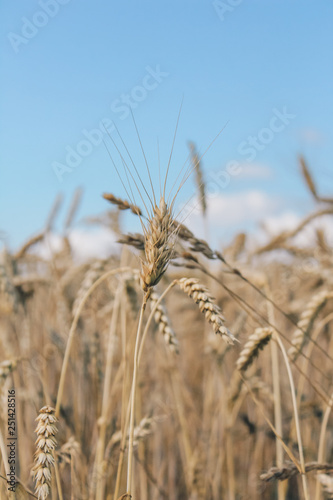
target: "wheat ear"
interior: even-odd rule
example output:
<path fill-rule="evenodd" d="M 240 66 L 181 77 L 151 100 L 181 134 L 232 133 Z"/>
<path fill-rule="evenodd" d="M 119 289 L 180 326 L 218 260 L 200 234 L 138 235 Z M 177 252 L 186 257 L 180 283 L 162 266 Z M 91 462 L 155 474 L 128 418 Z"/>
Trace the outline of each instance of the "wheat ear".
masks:
<path fill-rule="evenodd" d="M 203 176 L 203 172 L 201 162 L 197 153 L 196 147 L 193 142 L 189 142 L 189 146 L 191 157 L 192 164 L 195 171 L 196 182 L 198 189 L 203 216 L 207 215 L 206 214 L 207 209 L 206 192 L 206 188 Z"/>
<path fill-rule="evenodd" d="M 155 427 L 156 419 L 149 417 L 144 417 L 140 422 L 134 429 L 134 433 L 133 446 L 136 447 L 140 441 L 144 439 L 149 435 L 151 435 Z M 122 432 L 119 430 L 112 435 L 107 447 L 106 455 L 111 453 L 114 447 L 121 445 L 122 440 L 123 436 Z M 128 440 L 128 434 L 127 437 Z"/>
<path fill-rule="evenodd" d="M 142 215 L 142 212 L 140 208 L 130 203 L 126 200 L 121 199 L 116 197 L 112 194 L 107 193 L 103 193 L 103 198 L 108 201 L 112 204 L 117 206 L 119 210 L 129 210 L 134 214 L 140 216 Z"/>
<path fill-rule="evenodd" d="M 266 328 L 257 328 L 254 332 L 249 338 L 243 349 L 240 354 L 236 364 L 237 369 L 241 371 L 245 371 L 252 363 L 254 359 L 259 353 L 259 352 L 270 340 L 273 332 L 272 328 L 268 327 Z"/>
<path fill-rule="evenodd" d="M 287 463 L 280 467 L 272 467 L 265 473 L 260 476 L 260 479 L 267 482 L 273 480 L 278 480 L 282 481 L 300 473 L 295 464 L 291 463 Z M 305 472 L 307 473 L 313 471 L 318 471 L 333 472 L 333 466 L 330 464 L 322 464 L 315 462 L 310 462 L 305 465 Z"/>
<path fill-rule="evenodd" d="M 178 341 L 175 334 L 170 325 L 170 323 L 165 310 L 161 303 L 158 303 L 160 297 L 156 292 L 152 292 L 150 299 L 150 306 L 152 311 L 156 305 L 154 316 L 154 318 L 160 332 L 163 336 L 166 344 L 170 349 L 172 351 L 178 354 L 179 352 L 179 348 Z"/>
<path fill-rule="evenodd" d="M 73 306 L 72 313 L 73 317 L 75 316 L 80 305 L 86 293 L 97 279 L 101 276 L 104 270 L 105 266 L 105 260 L 97 260 L 93 262 L 86 272 L 84 276 L 83 280 L 75 298 Z"/>
<path fill-rule="evenodd" d="M 35 455 L 35 464 L 32 471 L 36 483 L 35 490 L 39 500 L 46 500 L 50 492 L 51 474 L 51 469 L 54 465 L 55 462 L 53 454 L 57 444 L 55 437 L 54 437 L 57 432 L 56 424 L 57 420 L 55 416 L 55 409 L 49 406 L 44 406 L 40 411 L 39 415 L 36 419 L 38 423 L 36 430 L 37 436 L 36 445 L 37 449 Z"/>
<path fill-rule="evenodd" d="M 333 497 L 333 476 L 326 474 L 318 474 L 317 477 L 317 479 L 319 482 L 323 487 L 328 496 L 328 498 L 332 499 Z"/>
<path fill-rule="evenodd" d="M 173 233 L 172 228 L 173 223 L 171 209 L 167 206 L 162 196 L 159 206 L 155 205 L 153 217 L 150 218 L 145 231 L 145 261 L 142 261 L 141 284 L 144 291 L 150 293 L 152 288 L 159 282 L 165 272 L 173 252 L 173 245 L 171 241 Z"/>
<path fill-rule="evenodd" d="M 323 290 L 314 296 L 308 304 L 306 308 L 301 315 L 300 319 L 297 324 L 298 328 L 294 332 L 291 341 L 292 345 L 289 349 L 288 352 L 289 357 L 293 360 L 295 360 L 299 354 L 305 342 L 306 337 L 309 333 L 315 319 L 319 313 L 321 309 L 325 306 L 327 300 L 333 297 L 333 292 L 329 292 L 328 290 Z"/>
<path fill-rule="evenodd" d="M 132 234 L 122 235 L 120 239 L 117 240 L 118 243 L 127 245 L 132 246 L 140 250 L 144 250 L 145 248 L 145 242 L 144 238 L 141 234 L 135 233 L 137 234 Z"/>
<path fill-rule="evenodd" d="M 10 360 L 6 360 L 0 363 L 0 382 L 5 380 L 9 374 L 15 370 L 17 366 L 18 359 L 16 358 Z"/>
<path fill-rule="evenodd" d="M 190 296 L 199 306 L 200 311 L 205 314 L 205 316 L 208 321 L 213 327 L 215 333 L 221 335 L 225 342 L 232 344 L 237 340 L 228 329 L 224 326 L 225 319 L 219 307 L 214 302 L 213 298 L 206 287 L 199 283 L 198 279 L 190 278 L 183 278 L 178 280 L 178 284 L 182 290 Z"/>

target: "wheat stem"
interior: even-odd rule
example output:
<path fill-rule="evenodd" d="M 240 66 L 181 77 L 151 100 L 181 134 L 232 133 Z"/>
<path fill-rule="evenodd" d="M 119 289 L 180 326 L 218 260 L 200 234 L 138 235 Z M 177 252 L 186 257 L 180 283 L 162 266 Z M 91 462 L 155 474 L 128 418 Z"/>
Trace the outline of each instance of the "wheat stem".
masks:
<path fill-rule="evenodd" d="M 74 335 L 78 322 L 80 315 L 87 300 L 93 291 L 104 281 L 108 278 L 114 275 L 130 271 L 132 270 L 128 267 L 124 267 L 115 269 L 109 271 L 100 277 L 87 291 L 83 297 L 81 302 L 77 308 L 70 330 L 68 338 L 64 357 L 61 372 L 56 403 L 55 416 L 58 418 L 60 412 L 60 408 L 64 390 L 66 374 L 68 366 L 71 348 L 73 341 Z"/>
<path fill-rule="evenodd" d="M 280 375 L 278 353 L 278 348 L 276 342 L 271 342 L 272 373 L 274 400 L 274 421 L 278 433 L 282 436 L 282 416 L 280 382 Z M 283 463 L 283 449 L 280 441 L 276 438 L 276 462 L 278 467 L 281 467 Z M 267 300 L 268 319 L 271 324 L 275 324 L 274 308 L 271 302 Z M 285 496 L 284 486 L 280 481 L 277 486 L 278 490 L 278 500 L 284 500 Z M 271 295 L 268 283 L 266 283 L 265 295 L 270 298 Z"/>
<path fill-rule="evenodd" d="M 54 464 L 56 481 L 57 489 L 59 497 L 59 500 L 63 500 L 63 495 L 61 485 L 59 470 L 58 464 L 56 458 L 55 453 L 53 453 L 54 459 Z"/>
<path fill-rule="evenodd" d="M 294 414 L 299 453 L 300 458 L 302 483 L 304 495 L 305 500 L 310 500 L 309 495 L 307 481 L 305 471 L 305 464 L 303 450 L 299 419 L 298 411 L 297 407 L 295 386 L 291 369 L 287 353 L 282 342 L 278 333 L 275 330 L 274 333 L 273 338 L 277 341 L 282 353 L 285 363 L 289 380 L 291 392 Z"/>
<path fill-rule="evenodd" d="M 114 303 L 112 319 L 110 325 L 108 339 L 108 343 L 106 359 L 106 364 L 104 382 L 101 416 L 99 421 L 100 423 L 100 428 L 95 465 L 95 470 L 97 479 L 96 492 L 96 500 L 102 500 L 104 496 L 105 480 L 105 475 L 101 473 L 104 454 L 107 425 L 107 415 L 109 403 L 112 370 L 113 364 L 114 340 L 118 318 L 118 314 L 122 291 L 122 283 L 119 283 L 116 293 Z"/>
<path fill-rule="evenodd" d="M 325 450 L 325 436 L 329 418 L 332 409 L 333 403 L 333 393 L 332 393 L 329 404 L 328 405 L 325 411 L 325 412 L 322 423 L 320 434 L 318 454 L 318 458 L 317 461 L 320 465 L 324 460 Z M 317 481 L 316 485 L 315 500 L 320 500 L 320 498 L 321 486 L 319 481 Z"/>
<path fill-rule="evenodd" d="M 120 484 L 120 479 L 126 441 L 128 424 L 129 422 L 131 406 L 133 386 L 132 384 L 129 401 L 126 412 L 125 422 L 123 426 L 124 431 L 122 437 L 120 447 L 120 457 L 119 457 L 117 473 L 116 484 L 114 495 L 114 500 L 118 499 L 118 495 Z M 153 306 L 147 321 L 145 327 L 140 344 L 138 355 L 138 360 L 137 367 L 139 368 L 142 356 L 143 348 L 149 329 L 151 323 L 158 307 L 167 294 L 171 289 L 171 288 L 177 284 L 177 280 L 174 280 L 166 289 L 161 295 Z"/>
<path fill-rule="evenodd" d="M 132 496 L 132 480 L 133 458 L 133 451 L 134 429 L 134 422 L 135 400 L 136 391 L 135 391 L 137 379 L 138 371 L 138 357 L 142 324 L 143 316 L 145 308 L 146 301 L 146 297 L 144 297 L 141 307 L 137 331 L 135 344 L 133 373 L 131 395 L 130 402 L 130 421 L 129 434 L 128 457 L 127 482 L 127 495 Z"/>

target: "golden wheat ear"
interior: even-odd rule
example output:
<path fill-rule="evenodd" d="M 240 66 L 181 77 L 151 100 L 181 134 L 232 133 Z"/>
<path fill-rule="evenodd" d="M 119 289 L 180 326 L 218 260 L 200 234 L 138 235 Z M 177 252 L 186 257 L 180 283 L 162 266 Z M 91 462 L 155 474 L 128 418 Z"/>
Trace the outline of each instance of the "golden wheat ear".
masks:
<path fill-rule="evenodd" d="M 198 280 L 193 278 L 181 278 L 177 282 L 182 291 L 183 291 L 197 303 L 201 312 L 204 314 L 206 319 L 212 326 L 216 334 L 220 335 L 227 344 L 234 344 L 234 342 L 239 342 L 227 328 L 225 325 L 225 319 L 220 308 L 215 303 L 209 291 L 204 285 L 200 284 Z"/>
<path fill-rule="evenodd" d="M 172 216 L 170 208 L 166 204 L 163 196 L 160 201 L 159 207 L 155 206 L 153 217 L 149 219 L 146 229 L 145 236 L 145 261 L 142 261 L 141 282 L 143 290 L 147 293 L 160 281 L 167 268 L 172 256 L 173 250 L 173 246 L 170 240 L 170 231 L 172 227 Z"/>
<path fill-rule="evenodd" d="M 35 464 L 32 472 L 36 483 L 35 490 L 39 500 L 46 500 L 50 493 L 51 477 L 51 470 L 55 462 L 54 457 L 54 453 L 57 443 L 55 437 L 54 437 L 57 432 L 56 424 L 57 420 L 55 416 L 55 409 L 49 406 L 44 406 L 40 411 L 39 415 L 36 419 L 38 423 L 37 427 L 35 431 L 37 434 L 35 460 Z"/>
<path fill-rule="evenodd" d="M 140 208 L 137 206 L 130 203 L 126 200 L 119 198 L 115 196 L 111 193 L 103 193 L 103 198 L 108 201 L 112 204 L 116 206 L 120 211 L 129 210 L 134 214 L 137 215 L 142 216 L 142 212 Z"/>
<path fill-rule="evenodd" d="M 203 216 L 205 216 L 207 211 L 206 188 L 203 173 L 201 160 L 200 159 L 195 145 L 193 142 L 189 142 L 188 146 L 190 150 L 191 159 L 194 171 L 195 171 L 195 178 L 199 195 L 199 199 L 201 204 L 201 208 Z"/>
<path fill-rule="evenodd" d="M 249 338 L 242 351 L 236 363 L 237 369 L 240 371 L 245 371 L 252 364 L 253 360 L 257 357 L 259 353 L 264 347 L 271 339 L 273 333 L 273 329 L 269 327 L 264 328 L 258 327 L 254 332 Z"/>

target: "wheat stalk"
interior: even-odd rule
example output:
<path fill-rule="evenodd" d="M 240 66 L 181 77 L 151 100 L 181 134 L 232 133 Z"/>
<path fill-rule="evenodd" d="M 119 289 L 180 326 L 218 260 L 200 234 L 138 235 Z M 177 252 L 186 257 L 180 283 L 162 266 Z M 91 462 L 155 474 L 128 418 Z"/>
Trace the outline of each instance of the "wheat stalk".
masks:
<path fill-rule="evenodd" d="M 43 240 L 45 235 L 44 233 L 41 233 L 29 239 L 20 249 L 14 256 L 14 260 L 18 260 L 22 259 L 30 248 Z"/>
<path fill-rule="evenodd" d="M 127 485 L 127 493 L 131 496 L 132 487 L 133 453 L 134 431 L 134 422 L 135 400 L 136 384 L 138 372 L 140 340 L 144 310 L 155 285 L 160 281 L 167 268 L 173 253 L 175 231 L 173 231 L 174 223 L 172 215 L 172 203 L 170 208 L 166 204 L 164 196 L 161 196 L 159 206 L 155 205 L 153 209 L 153 216 L 148 218 L 148 223 L 144 230 L 145 234 L 145 261 L 141 260 L 141 273 L 140 275 L 142 288 L 145 293 L 140 312 L 134 351 L 134 362 L 130 403 L 129 445 L 128 450 Z"/>

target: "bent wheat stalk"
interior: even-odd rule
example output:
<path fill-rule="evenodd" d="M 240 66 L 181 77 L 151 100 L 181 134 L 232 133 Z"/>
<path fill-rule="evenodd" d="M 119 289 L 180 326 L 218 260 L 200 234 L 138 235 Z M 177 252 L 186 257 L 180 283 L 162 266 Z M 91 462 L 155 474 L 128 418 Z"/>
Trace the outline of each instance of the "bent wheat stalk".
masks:
<path fill-rule="evenodd" d="M 153 306 L 148 319 L 145 326 L 145 329 L 142 336 L 138 353 L 137 366 L 138 371 L 143 351 L 143 347 L 149 330 L 150 325 L 153 319 L 156 312 L 162 301 L 170 290 L 176 285 L 177 281 L 178 280 L 174 280 L 161 295 Z M 126 431 L 128 427 L 130 416 L 132 398 L 133 384 L 132 386 L 130 396 L 130 400 L 128 406 L 125 419 L 124 430 L 120 447 L 121 452 L 118 464 L 117 476 L 116 483 L 116 487 L 114 495 L 114 500 L 116 500 L 118 495 L 119 485 L 125 446 L 127 435 Z M 133 432 L 133 446 L 134 444 L 134 430 Z"/>
<path fill-rule="evenodd" d="M 66 349 L 62 365 L 58 390 L 55 412 L 55 416 L 58 418 L 60 411 L 61 403 L 63 395 L 64 390 L 65 380 L 67 369 L 69 361 L 70 353 L 76 328 L 82 311 L 85 304 L 87 300 L 93 291 L 104 281 L 108 278 L 112 276 L 117 274 L 127 272 L 132 270 L 128 267 L 123 267 L 108 271 L 97 280 L 93 284 L 86 292 L 77 308 L 70 330 L 67 342 Z"/>

